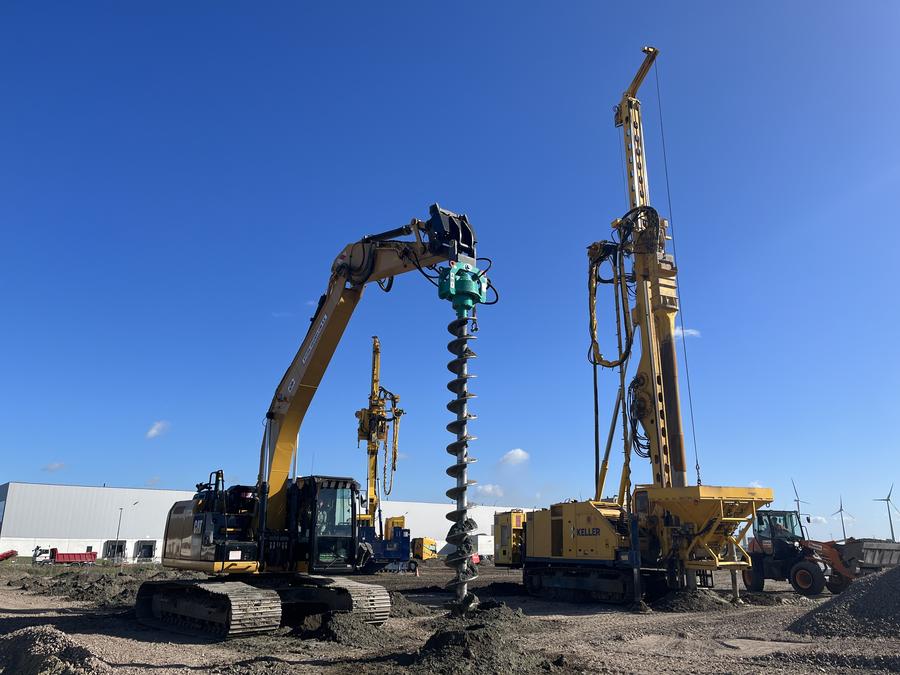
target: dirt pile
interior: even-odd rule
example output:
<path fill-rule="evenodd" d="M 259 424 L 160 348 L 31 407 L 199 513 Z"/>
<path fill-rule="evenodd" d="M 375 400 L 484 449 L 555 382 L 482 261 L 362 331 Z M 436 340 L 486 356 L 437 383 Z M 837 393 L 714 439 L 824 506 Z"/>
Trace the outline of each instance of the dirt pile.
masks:
<path fill-rule="evenodd" d="M 50 626 L 24 628 L 0 637 L 0 673 L 24 675 L 90 675 L 111 673 L 112 669 L 94 657 L 90 651 L 79 645 L 64 633 Z"/>
<path fill-rule="evenodd" d="M 385 644 L 385 636 L 379 628 L 367 623 L 357 616 L 350 613 L 334 613 L 323 616 L 320 628 L 314 636 L 319 639 L 330 642 L 334 642 L 344 645 L 365 648 L 377 648 Z"/>
<path fill-rule="evenodd" d="M 391 603 L 391 616 L 397 618 L 409 618 L 434 615 L 434 611 L 428 607 L 422 604 L 409 599 L 402 593 L 395 591 L 390 591 Z"/>
<path fill-rule="evenodd" d="M 702 612 L 728 610 L 734 607 L 731 602 L 711 589 L 703 588 L 692 590 L 683 590 L 671 591 L 651 604 L 652 609 L 657 611 L 682 613 L 687 612 Z"/>
<path fill-rule="evenodd" d="M 484 598 L 517 596 L 526 596 L 528 594 L 524 586 L 520 583 L 500 581 L 495 581 L 483 586 L 475 589 L 477 596 Z"/>
<path fill-rule="evenodd" d="M 744 603 L 748 605 L 761 606 L 810 606 L 814 605 L 816 601 L 812 599 L 794 592 L 779 593 L 767 592 L 751 592 L 743 591 L 740 596 Z"/>
<path fill-rule="evenodd" d="M 125 607 L 133 605 L 139 587 L 145 580 L 162 580 L 192 576 L 205 576 L 184 573 L 156 568 L 119 571 L 114 568 L 91 568 L 87 569 L 68 569 L 60 572 L 44 573 L 21 573 L 9 578 L 7 585 L 38 594 L 65 596 L 74 600 L 90 602 L 101 607 Z"/>
<path fill-rule="evenodd" d="M 436 629 L 423 646 L 412 658 L 410 666 L 416 671 L 439 675 L 454 675 L 458 673 L 558 673 L 579 672 L 561 655 L 551 655 L 523 647 L 521 638 L 524 633 L 534 629 L 536 624 L 519 610 L 511 610 L 506 604 L 487 602 L 465 617 L 447 616 L 432 622 Z"/>
<path fill-rule="evenodd" d="M 878 638 L 883 637 L 900 638 L 900 566 L 882 572 L 857 579 L 841 595 L 835 596 L 808 612 L 789 626 L 791 631 L 817 636 L 836 637 L 845 636 Z"/>

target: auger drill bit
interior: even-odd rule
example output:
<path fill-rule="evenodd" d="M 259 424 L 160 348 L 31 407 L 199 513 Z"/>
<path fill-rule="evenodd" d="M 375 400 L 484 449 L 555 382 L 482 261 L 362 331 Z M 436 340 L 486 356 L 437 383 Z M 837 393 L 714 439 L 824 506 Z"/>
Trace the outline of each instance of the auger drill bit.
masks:
<path fill-rule="evenodd" d="M 455 485 L 445 493 L 455 502 L 455 509 L 446 515 L 452 524 L 446 540 L 456 548 L 446 559 L 446 565 L 455 569 L 455 576 L 447 586 L 456 593 L 450 609 L 463 614 L 477 605 L 478 598 L 468 590 L 468 583 L 478 577 L 472 558 L 474 549 L 470 535 L 478 526 L 468 515 L 467 489 L 476 482 L 467 478 L 468 465 L 476 461 L 468 452 L 469 443 L 475 439 L 468 431 L 468 422 L 477 418 L 468 409 L 469 400 L 476 396 L 468 391 L 468 380 L 475 377 L 468 372 L 468 361 L 476 356 L 467 344 L 476 338 L 469 332 L 469 324 L 475 320 L 469 314 L 477 303 L 484 302 L 488 279 L 472 265 L 451 263 L 450 267 L 442 270 L 439 286 L 439 297 L 451 300 L 458 317 L 447 326 L 454 338 L 448 343 L 448 349 L 455 358 L 448 363 L 448 370 L 456 376 L 446 386 L 456 397 L 447 404 L 447 409 L 457 416 L 445 428 L 457 438 L 447 446 L 447 452 L 455 457 L 455 462 L 445 472 L 455 480 Z"/>

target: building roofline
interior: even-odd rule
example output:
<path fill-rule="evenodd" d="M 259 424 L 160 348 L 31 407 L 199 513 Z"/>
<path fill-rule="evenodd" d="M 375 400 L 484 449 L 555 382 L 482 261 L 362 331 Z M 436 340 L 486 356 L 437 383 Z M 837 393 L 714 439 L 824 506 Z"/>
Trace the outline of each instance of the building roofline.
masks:
<path fill-rule="evenodd" d="M 0 488 L 12 485 L 38 485 L 56 487 L 69 487 L 89 489 L 109 489 L 132 490 L 182 492 L 195 492 L 195 488 L 169 488 L 150 486 L 143 486 L 139 487 L 135 486 L 97 485 L 86 484 L 62 483 L 35 482 L 33 481 L 8 481 L 4 483 L 0 483 Z"/>

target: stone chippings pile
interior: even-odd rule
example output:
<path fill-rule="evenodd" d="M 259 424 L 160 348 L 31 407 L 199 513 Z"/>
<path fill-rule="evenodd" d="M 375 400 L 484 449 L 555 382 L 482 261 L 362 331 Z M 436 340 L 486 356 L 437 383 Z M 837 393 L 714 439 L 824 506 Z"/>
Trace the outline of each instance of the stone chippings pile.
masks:
<path fill-rule="evenodd" d="M 805 614 L 789 626 L 791 631 L 815 636 L 834 637 L 900 638 L 900 566 L 854 580 L 842 594 L 833 597 Z"/>

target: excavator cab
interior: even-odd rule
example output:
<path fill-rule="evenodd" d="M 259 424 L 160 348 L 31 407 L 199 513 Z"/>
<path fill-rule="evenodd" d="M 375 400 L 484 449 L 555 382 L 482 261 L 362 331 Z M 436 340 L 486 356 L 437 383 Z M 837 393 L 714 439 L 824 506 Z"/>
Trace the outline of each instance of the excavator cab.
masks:
<path fill-rule="evenodd" d="M 290 532 L 294 539 L 292 563 L 310 573 L 347 573 L 355 571 L 361 563 L 358 542 L 356 516 L 359 499 L 359 485 L 354 479 L 317 476 L 309 476 L 296 479 L 291 488 L 288 495 Z"/>

